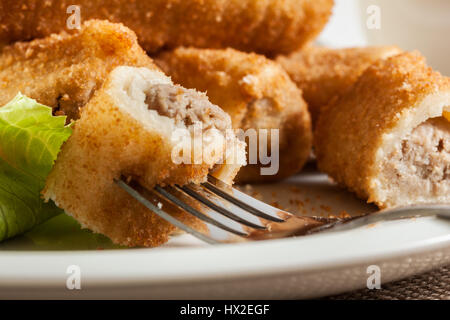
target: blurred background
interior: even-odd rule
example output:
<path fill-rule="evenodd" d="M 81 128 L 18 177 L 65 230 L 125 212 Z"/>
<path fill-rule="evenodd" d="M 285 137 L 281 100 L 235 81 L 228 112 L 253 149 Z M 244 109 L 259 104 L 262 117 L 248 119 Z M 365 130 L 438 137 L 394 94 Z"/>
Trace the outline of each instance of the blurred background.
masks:
<path fill-rule="evenodd" d="M 450 0 L 335 0 L 336 4 L 333 15 L 327 27 L 318 39 L 319 44 L 338 48 L 342 47 L 372 45 L 388 45 L 395 44 L 406 50 L 419 50 L 425 56 L 432 67 L 446 76 L 450 76 Z"/>

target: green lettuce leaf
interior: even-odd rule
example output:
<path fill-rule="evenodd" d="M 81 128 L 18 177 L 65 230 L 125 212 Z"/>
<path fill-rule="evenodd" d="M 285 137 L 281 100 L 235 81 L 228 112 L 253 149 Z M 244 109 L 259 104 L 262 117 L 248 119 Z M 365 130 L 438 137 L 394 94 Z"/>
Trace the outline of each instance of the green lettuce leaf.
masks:
<path fill-rule="evenodd" d="M 52 109 L 22 95 L 18 94 L 13 100 L 0 109 L 0 241 L 4 240 L 23 233 L 37 225 L 62 212 L 53 202 L 43 203 L 40 193 L 45 184 L 45 180 L 51 169 L 63 143 L 68 139 L 72 131 L 70 127 L 65 125 L 66 116 L 52 116 Z"/>
<path fill-rule="evenodd" d="M 103 235 L 94 233 L 87 229 L 82 229 L 79 223 L 73 218 L 65 214 L 61 214 L 32 229 L 21 237 L 14 239 L 22 242 L 26 242 L 25 250 L 78 250 L 113 249 L 119 249 L 123 247 L 113 244 L 110 239 Z M 18 245 L 14 241 L 4 242 L 14 247 L 17 251 Z"/>

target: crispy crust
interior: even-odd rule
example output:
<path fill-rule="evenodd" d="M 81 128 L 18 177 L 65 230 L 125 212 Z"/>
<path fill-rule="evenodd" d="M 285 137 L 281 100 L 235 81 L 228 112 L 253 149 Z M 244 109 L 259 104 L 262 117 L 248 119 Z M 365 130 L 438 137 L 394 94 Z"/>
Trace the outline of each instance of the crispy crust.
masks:
<path fill-rule="evenodd" d="M 379 207 L 387 207 L 388 203 L 378 197 L 378 187 L 375 183 L 382 169 L 379 165 L 378 152 L 387 142 L 394 129 L 400 126 L 402 119 L 414 112 L 418 105 L 428 96 L 442 93 L 447 94 L 450 90 L 450 83 L 449 78 L 444 77 L 427 66 L 423 57 L 417 52 L 396 55 L 386 60 L 381 60 L 369 67 L 350 90 L 336 102 L 324 108 L 319 118 L 315 132 L 315 145 L 318 165 L 319 169 L 329 174 L 333 179 L 357 193 L 360 197 L 376 203 Z M 430 110 L 418 110 L 425 115 Z M 442 110 L 431 110 L 437 112 L 442 114 Z"/>
<path fill-rule="evenodd" d="M 99 0 L 78 0 L 75 4 L 81 7 L 81 19 L 106 19 L 112 22 L 121 22 L 136 32 L 142 46 L 149 52 L 155 52 L 162 48 L 173 48 L 181 45 L 212 48 L 234 47 L 246 51 L 253 51 L 269 54 L 290 52 L 310 41 L 322 30 L 329 18 L 334 0 L 165 0 L 111 0 L 106 2 Z M 4 44 L 41 37 L 66 29 L 66 21 L 71 15 L 65 12 L 74 1 L 62 0 L 27 0 L 23 1 L 9 0 L 1 0 L 0 5 L 0 44 Z"/>
<path fill-rule="evenodd" d="M 92 20 L 85 23 L 80 31 L 70 35 L 64 32 L 27 43 L 19 43 L 4 48 L 0 58 L 0 105 L 5 104 L 16 95 L 19 91 L 43 104 L 53 107 L 55 112 L 64 113 L 70 119 L 79 118 L 79 109 L 85 105 L 102 83 L 111 70 L 120 65 L 139 66 L 156 69 L 151 60 L 139 46 L 134 32 L 120 24 L 115 24 L 105 21 Z"/>
<path fill-rule="evenodd" d="M 317 120 L 321 107 L 327 104 L 331 101 L 333 97 L 343 95 L 354 83 L 364 71 L 369 66 L 379 59 L 384 59 L 402 52 L 400 48 L 393 46 L 336 49 L 335 49 L 311 46 L 295 52 L 287 56 L 280 56 L 275 60 L 282 65 L 288 73 L 292 79 L 302 91 L 313 119 L 313 124 Z"/>
<path fill-rule="evenodd" d="M 48 178 L 43 193 L 45 199 L 52 199 L 56 204 L 78 220 L 82 226 L 107 236 L 115 243 L 128 246 L 157 246 L 167 241 L 169 236 L 175 229 L 172 225 L 161 219 L 130 196 L 113 182 L 123 176 L 132 178 L 151 191 L 155 184 L 164 185 L 195 183 L 204 182 L 208 173 L 215 163 L 187 164 L 176 164 L 172 161 L 171 154 L 173 146 L 169 139 L 157 131 L 149 129 L 141 119 L 138 120 L 118 106 L 111 94 L 115 91 L 113 78 L 119 76 L 115 70 L 82 111 L 80 119 L 76 121 L 72 135 L 64 145 Z M 188 214 L 173 209 L 168 212 L 190 226 L 202 228 L 203 224 Z"/>
<path fill-rule="evenodd" d="M 155 58 L 155 63 L 163 69 L 175 82 L 187 87 L 206 92 L 211 101 L 230 114 L 234 128 L 246 130 L 251 129 L 280 129 L 280 167 L 277 175 L 260 175 L 260 165 L 248 165 L 240 170 L 236 179 L 237 183 L 260 182 L 265 182 L 277 180 L 287 177 L 300 171 L 307 159 L 311 149 L 312 139 L 310 117 L 300 91 L 281 68 L 275 63 L 260 55 L 243 53 L 232 49 L 220 50 L 185 48 L 179 48 L 173 51 L 166 52 Z"/>

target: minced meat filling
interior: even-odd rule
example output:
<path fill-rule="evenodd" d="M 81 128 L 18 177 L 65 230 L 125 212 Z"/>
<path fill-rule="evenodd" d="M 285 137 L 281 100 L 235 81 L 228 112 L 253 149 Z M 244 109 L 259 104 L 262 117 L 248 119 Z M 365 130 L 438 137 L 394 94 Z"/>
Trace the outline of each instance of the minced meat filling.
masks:
<path fill-rule="evenodd" d="M 411 196 L 424 196 L 426 195 L 435 197 L 444 196 L 450 192 L 450 122 L 442 117 L 430 119 L 417 127 L 395 148 L 386 161 L 384 167 L 384 175 L 386 180 L 393 184 L 398 184 L 399 190 L 396 191 Z"/>
<path fill-rule="evenodd" d="M 423 179 L 430 179 L 437 182 L 450 179 L 450 122 L 441 117 L 439 118 L 431 119 L 414 129 L 410 136 L 402 142 L 402 149 L 403 161 L 410 164 L 416 168 L 416 174 Z"/>
<path fill-rule="evenodd" d="M 174 119 L 177 124 L 183 123 L 186 127 L 192 125 L 196 122 L 201 122 L 204 130 L 211 128 L 215 128 L 221 131 L 225 131 L 229 127 L 230 120 L 220 108 L 212 104 L 205 95 L 199 94 L 197 91 L 177 86 L 165 84 L 159 84 L 151 87 L 147 93 L 146 103 L 149 109 L 155 110 L 161 115 Z"/>

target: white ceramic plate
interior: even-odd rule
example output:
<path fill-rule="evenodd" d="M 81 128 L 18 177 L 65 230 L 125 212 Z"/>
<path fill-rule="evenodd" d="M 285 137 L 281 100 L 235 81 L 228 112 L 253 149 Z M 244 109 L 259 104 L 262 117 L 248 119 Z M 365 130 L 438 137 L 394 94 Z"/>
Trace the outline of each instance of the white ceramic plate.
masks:
<path fill-rule="evenodd" d="M 368 276 L 367 269 L 371 264 L 380 267 L 382 284 L 450 263 L 450 223 L 433 217 L 381 223 L 350 231 L 294 238 L 217 246 L 208 246 L 187 235 L 175 237 L 164 247 L 153 249 L 111 249 L 108 240 L 98 236 L 94 236 L 72 224 L 59 229 L 49 224 L 25 236 L 3 243 L 0 247 L 0 298 L 177 298 L 192 299 L 243 298 L 268 299 L 321 297 L 366 287 Z M 329 183 L 326 176 L 311 172 L 307 172 L 283 183 L 269 186 L 253 186 L 251 193 L 257 193 L 268 202 L 276 201 L 283 208 L 289 207 L 292 212 L 316 215 L 339 214 L 343 211 L 353 215 L 373 211 L 374 207 L 365 204 L 349 193 Z M 70 290 L 66 289 L 67 268 L 72 265 L 79 266 L 81 273 L 81 290 Z"/>

